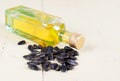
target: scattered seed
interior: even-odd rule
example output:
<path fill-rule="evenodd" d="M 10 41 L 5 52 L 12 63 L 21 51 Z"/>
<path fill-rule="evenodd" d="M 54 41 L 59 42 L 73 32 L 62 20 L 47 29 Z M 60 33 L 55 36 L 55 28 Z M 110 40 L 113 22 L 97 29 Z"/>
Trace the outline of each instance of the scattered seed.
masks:
<path fill-rule="evenodd" d="M 67 70 L 72 70 L 74 68 L 73 65 L 67 64 Z"/>
<path fill-rule="evenodd" d="M 27 62 L 28 65 L 38 65 L 34 62 Z"/>
<path fill-rule="evenodd" d="M 19 40 L 18 45 L 22 45 L 26 44 L 26 41 L 24 40 L 21 41 L 20 42 Z"/>
<path fill-rule="evenodd" d="M 29 45 L 28 47 L 28 51 L 29 49 L 32 53 L 33 52 L 35 51 L 32 45 Z"/>
<path fill-rule="evenodd" d="M 40 54 L 39 57 L 41 58 L 47 56 L 44 54 Z"/>
<path fill-rule="evenodd" d="M 77 60 L 78 59 L 74 56 L 70 55 L 69 58 L 73 60 Z"/>
<path fill-rule="evenodd" d="M 28 54 L 30 55 L 24 55 L 23 58 L 27 59 L 25 60 L 30 60 L 36 56 L 32 54 Z"/>
<path fill-rule="evenodd" d="M 37 45 L 39 46 L 36 48 L 41 49 L 43 48 L 41 45 Z"/>
<path fill-rule="evenodd" d="M 65 63 L 65 60 L 57 59 L 56 60 L 61 64 Z"/>
<path fill-rule="evenodd" d="M 51 68 L 51 63 L 49 62 L 47 62 L 42 65 L 43 70 L 47 71 L 51 69 L 50 66 Z"/>
<path fill-rule="evenodd" d="M 73 51 L 75 49 L 70 48 L 72 47 L 66 46 L 63 48 L 68 51 Z"/>
<path fill-rule="evenodd" d="M 28 65 L 29 68 L 33 70 L 36 70 L 37 71 L 41 69 L 36 65 Z"/>
<path fill-rule="evenodd" d="M 74 52 L 74 56 L 78 56 L 80 54 L 76 51 L 72 51 Z"/>
<path fill-rule="evenodd" d="M 25 55 L 22 57 L 29 61 L 30 62 L 27 62 L 28 67 L 33 70 L 37 70 L 37 71 L 41 69 L 37 66 L 41 66 L 44 71 L 47 71 L 52 70 L 65 72 L 69 70 L 72 70 L 74 67 L 75 66 L 79 64 L 76 62 L 77 58 L 75 57 L 79 55 L 77 51 L 68 46 L 65 46 L 64 49 L 59 49 L 61 48 L 55 47 L 53 48 L 52 46 L 44 47 L 43 47 L 40 45 L 32 44 L 34 45 L 29 45 L 28 47 L 28 51 L 29 49 L 31 53 L 29 55 Z M 49 61 L 54 61 L 56 59 L 60 64 L 60 65 L 56 63 L 52 63 Z"/>
<path fill-rule="evenodd" d="M 67 66 L 65 64 L 62 64 L 61 68 L 60 66 L 60 69 L 62 72 L 66 72 L 67 70 Z"/>
<path fill-rule="evenodd" d="M 35 44 L 33 44 L 33 48 L 36 49 L 38 49 L 38 46 Z"/>
<path fill-rule="evenodd" d="M 67 62 L 70 64 L 74 66 L 78 65 L 78 64 L 75 60 L 67 59 Z"/>

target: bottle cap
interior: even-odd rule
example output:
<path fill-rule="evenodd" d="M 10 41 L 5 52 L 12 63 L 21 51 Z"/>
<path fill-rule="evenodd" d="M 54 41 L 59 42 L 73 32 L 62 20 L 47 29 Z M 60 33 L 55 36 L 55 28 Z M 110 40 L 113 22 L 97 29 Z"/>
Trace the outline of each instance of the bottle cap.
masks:
<path fill-rule="evenodd" d="M 75 48 L 80 49 L 83 45 L 85 40 L 84 36 L 81 35 L 77 33 L 73 33 L 69 39 L 69 45 Z"/>

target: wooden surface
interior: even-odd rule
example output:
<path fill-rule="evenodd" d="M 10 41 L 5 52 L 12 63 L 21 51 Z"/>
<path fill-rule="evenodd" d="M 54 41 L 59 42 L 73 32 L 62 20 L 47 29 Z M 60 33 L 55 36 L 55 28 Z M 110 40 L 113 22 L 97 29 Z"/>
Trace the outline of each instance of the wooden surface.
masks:
<path fill-rule="evenodd" d="M 34 44 L 29 41 L 27 41 L 27 45 L 18 46 L 17 43 L 18 41 L 23 40 L 23 38 L 13 34 L 9 32 L 5 29 L 5 23 L 4 12 L 7 8 L 19 5 L 23 5 L 39 10 L 41 10 L 41 5 L 40 7 L 41 1 L 39 0 L 6 0 L 2 1 L 2 0 L 0 2 L 0 56 L 0 81 L 120 81 L 120 28 L 120 1 L 118 0 L 65 0 L 45 0 L 43 1 L 44 5 L 42 10 L 53 14 L 62 17 L 66 25 L 66 29 L 67 29 L 72 32 L 76 32 L 81 33 L 85 36 L 86 40 L 84 47 L 80 50 L 79 51 L 80 55 L 78 58 L 79 65 L 75 67 L 75 69 L 71 71 L 65 73 L 52 71 L 42 73 L 42 71 L 33 71 L 28 69 L 26 65 L 26 60 L 25 60 L 21 57 L 26 54 L 29 54 L 29 50 L 28 52 L 27 47 L 28 44 Z M 60 45 L 63 46 L 65 45 Z"/>

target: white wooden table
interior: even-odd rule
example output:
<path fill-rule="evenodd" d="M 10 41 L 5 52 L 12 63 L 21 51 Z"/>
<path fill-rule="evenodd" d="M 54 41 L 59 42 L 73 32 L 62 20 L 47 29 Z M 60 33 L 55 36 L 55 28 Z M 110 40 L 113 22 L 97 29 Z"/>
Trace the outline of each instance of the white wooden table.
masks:
<path fill-rule="evenodd" d="M 0 81 L 116 81 L 120 81 L 120 28 L 120 0 L 44 0 L 43 3 L 44 3 L 43 10 L 46 12 L 48 12 L 62 17 L 66 24 L 66 29 L 70 30 L 69 31 L 82 33 L 86 38 L 86 41 L 84 47 L 80 50 L 79 51 L 80 55 L 78 58 L 79 65 L 75 67 L 75 69 L 71 71 L 65 73 L 53 71 L 45 72 L 44 73 L 42 77 L 42 71 L 33 71 L 28 69 L 26 64 L 26 60 L 23 59 L 22 56 L 29 53 L 30 52 L 26 49 L 28 44 L 32 44 L 32 43 L 28 41 L 26 45 L 20 46 L 16 45 L 18 41 L 23 40 L 23 38 L 13 34 L 9 32 L 5 29 L 5 22 L 4 13 L 5 9 L 19 5 L 23 5 L 36 9 L 41 10 L 41 1 L 39 0 L 1 0 L 0 3 L 0 56 Z M 44 75 L 44 80 L 42 78 Z"/>

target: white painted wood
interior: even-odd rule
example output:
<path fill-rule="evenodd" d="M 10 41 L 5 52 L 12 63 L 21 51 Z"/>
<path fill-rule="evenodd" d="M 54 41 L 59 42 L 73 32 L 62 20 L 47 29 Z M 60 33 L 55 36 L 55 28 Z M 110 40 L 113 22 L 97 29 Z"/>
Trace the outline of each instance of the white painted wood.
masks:
<path fill-rule="evenodd" d="M 1 64 L 0 71 L 0 77 L 1 75 L 0 80 L 3 81 L 25 81 L 23 80 L 28 81 L 42 81 L 42 72 L 40 71 L 33 71 L 29 69 L 28 68 L 26 64 L 27 62 L 24 58 L 23 60 L 23 55 L 29 54 L 30 53 L 27 49 L 28 44 L 30 44 L 29 40 L 28 42 L 27 40 L 27 45 L 23 45 L 19 46 L 17 44 L 20 40 L 24 40 L 24 39 L 9 32 L 4 29 L 6 28 L 0 28 L 0 32 L 3 33 L 0 35 L 4 36 L 2 38 L 2 40 L 4 40 L 2 45 L 2 49 L 0 51 L 2 51 L 2 54 L 0 56 L 0 66 Z M 4 46 L 4 50 L 3 48 Z"/>
<path fill-rule="evenodd" d="M 69 72 L 65 73 L 61 73 L 50 71 L 52 72 L 46 72 L 45 75 L 45 81 L 49 81 L 47 80 L 54 81 L 119 81 L 120 79 L 119 74 L 120 76 L 120 41 L 120 35 L 119 37 L 120 31 L 120 27 L 119 29 L 120 23 L 119 24 L 120 18 L 120 9 L 119 4 L 120 6 L 120 1 L 118 0 L 68 0 L 59 0 L 61 1 L 53 0 L 51 1 L 45 0 L 44 5 L 45 3 L 45 10 L 48 12 L 53 13 L 57 15 L 62 17 L 66 23 L 67 27 L 66 28 L 71 31 L 82 33 L 84 34 L 86 38 L 86 42 L 84 48 L 83 47 L 80 51 L 79 62 L 79 66 L 76 67 L 74 71 Z"/>
<path fill-rule="evenodd" d="M 120 35 L 119 37 L 120 31 L 120 22 L 119 24 L 120 18 L 120 1 L 118 0 L 67 0 L 44 0 L 43 10 L 45 11 L 62 17 L 66 24 L 66 27 L 69 31 L 82 33 L 85 36 L 86 40 L 84 47 L 80 50 L 79 51 L 80 55 L 78 58 L 79 65 L 75 67 L 75 69 L 71 71 L 65 73 L 52 71 L 46 72 L 44 74 L 44 81 L 120 81 L 120 76 L 119 78 L 120 72 Z M 38 72 L 29 70 L 25 65 L 26 61 L 22 58 L 23 55 L 29 53 L 26 49 L 27 46 L 17 46 L 17 42 L 22 39 L 21 37 L 17 36 L 6 31 L 4 27 L 4 10 L 9 7 L 21 4 L 26 5 L 32 8 L 39 9 L 40 9 L 40 5 L 39 4 L 40 0 L 33 0 L 35 1 L 30 0 L 26 1 L 27 0 L 21 0 L 20 2 L 15 0 L 3 0 L 5 1 L 0 1 L 0 6 L 1 10 L 0 15 L 1 15 L 0 20 L 0 52 L 2 48 L 2 46 L 5 46 L 3 53 L 0 57 L 0 77 L 0 81 L 42 81 L 42 78 L 41 71 Z"/>

